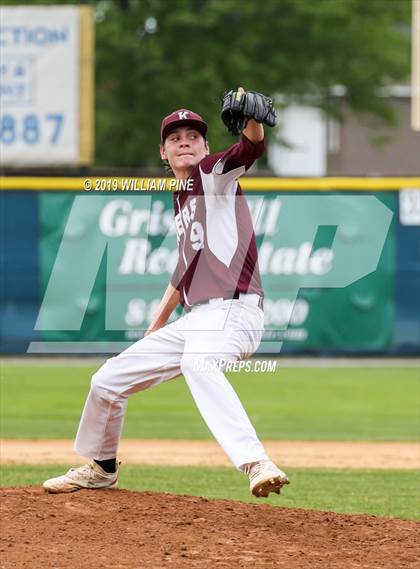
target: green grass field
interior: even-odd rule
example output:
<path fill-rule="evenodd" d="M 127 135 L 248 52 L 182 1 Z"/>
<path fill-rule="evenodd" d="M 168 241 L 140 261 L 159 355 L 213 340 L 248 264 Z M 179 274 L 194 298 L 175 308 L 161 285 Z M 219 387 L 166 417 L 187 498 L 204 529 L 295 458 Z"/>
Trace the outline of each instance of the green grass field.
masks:
<path fill-rule="evenodd" d="M 247 480 L 245 476 L 232 468 L 160 467 L 126 465 L 121 470 L 120 487 L 133 490 L 142 490 L 204 496 L 208 498 L 218 498 L 231 499 L 260 504 L 269 504 L 281 507 L 302 508 L 351 513 L 365 513 L 389 517 L 397 517 L 409 519 L 420 519 L 418 507 L 420 497 L 418 473 L 411 471 L 356 470 L 322 469 L 287 469 L 292 483 L 283 489 L 280 497 L 275 495 L 263 500 L 252 497 L 249 493 Z M 1 486 L 39 485 L 47 478 L 62 474 L 68 469 L 70 465 L 34 466 L 24 466 L 8 465 L 2 468 Z"/>
<path fill-rule="evenodd" d="M 411 441 L 419 439 L 420 419 L 418 411 L 419 391 L 418 370 L 413 368 L 286 368 L 277 370 L 276 374 L 230 374 L 230 378 L 262 439 L 331 440 Z M 1 391 L 1 436 L 5 438 L 73 438 L 75 433 L 94 367 L 9 366 L 5 364 L 2 368 Z M 124 434 L 128 438 L 205 439 L 212 438 L 198 413 L 183 379 L 177 379 L 156 388 L 136 394 L 130 398 Z"/>
<path fill-rule="evenodd" d="M 276 374 L 230 374 L 230 378 L 262 439 L 316 440 L 409 441 L 418 440 L 420 429 L 418 405 L 420 391 L 419 372 L 416 368 L 281 368 L 281 361 Z M 6 438 L 74 438 L 92 372 L 97 368 L 89 366 L 15 366 L 3 364 L 1 370 L 1 437 Z M 287 469 L 293 483 L 284 489 L 282 497 L 275 496 L 264 502 L 281 506 L 319 509 L 340 512 L 361 513 L 419 519 L 420 480 L 417 471 L 307 469 Z M 178 379 L 159 387 L 137 394 L 130 398 L 124 433 L 125 438 L 207 439 L 211 436 L 198 413 L 184 381 Z M 163 467 L 127 466 L 121 471 L 120 486 L 129 489 L 162 491 L 241 500 L 262 503 L 249 495 L 245 477 L 232 468 Z M 2 486 L 32 484 L 39 485 L 46 478 L 63 473 L 70 465 L 37 466 L 3 465 L 1 481 Z"/>

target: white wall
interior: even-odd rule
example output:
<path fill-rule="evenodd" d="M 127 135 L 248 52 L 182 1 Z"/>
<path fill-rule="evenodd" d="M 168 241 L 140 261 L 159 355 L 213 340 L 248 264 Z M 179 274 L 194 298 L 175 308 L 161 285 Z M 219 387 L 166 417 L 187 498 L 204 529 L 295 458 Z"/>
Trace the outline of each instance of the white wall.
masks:
<path fill-rule="evenodd" d="M 277 176 L 326 176 L 327 152 L 327 127 L 324 115 L 321 110 L 307 106 L 291 105 L 279 114 L 279 136 L 294 148 L 290 149 L 275 143 L 270 144 L 268 151 L 268 164 Z"/>

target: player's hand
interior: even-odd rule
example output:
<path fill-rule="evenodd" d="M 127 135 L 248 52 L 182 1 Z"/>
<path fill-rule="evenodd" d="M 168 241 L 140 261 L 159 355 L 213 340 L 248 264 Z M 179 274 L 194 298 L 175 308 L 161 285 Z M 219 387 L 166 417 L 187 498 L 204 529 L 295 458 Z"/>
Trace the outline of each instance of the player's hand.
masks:
<path fill-rule="evenodd" d="M 147 330 L 145 331 L 144 336 L 145 337 L 149 335 L 159 329 L 161 327 L 149 326 Z"/>
<path fill-rule="evenodd" d="M 223 95 L 221 107 L 221 116 L 222 120 L 232 134 L 239 135 L 246 126 L 248 119 L 243 112 L 246 93 L 242 87 L 239 87 L 237 91 L 231 90 Z"/>
<path fill-rule="evenodd" d="M 246 93 L 243 112 L 246 117 L 253 118 L 258 123 L 264 124 L 270 127 L 274 127 L 277 122 L 277 116 L 271 99 L 262 94 L 253 91 L 249 91 Z"/>
<path fill-rule="evenodd" d="M 166 322 L 167 321 L 161 318 L 154 318 L 150 324 L 148 328 L 144 334 L 144 338 L 145 337 L 165 326 Z"/>
<path fill-rule="evenodd" d="M 240 86 L 236 92 L 232 90 L 226 93 L 222 98 L 221 117 L 230 132 L 238 136 L 247 125 L 248 121 L 252 118 L 258 123 L 272 127 L 276 125 L 277 119 L 276 113 L 271 99 L 259 93 L 252 91 L 246 91 Z"/>

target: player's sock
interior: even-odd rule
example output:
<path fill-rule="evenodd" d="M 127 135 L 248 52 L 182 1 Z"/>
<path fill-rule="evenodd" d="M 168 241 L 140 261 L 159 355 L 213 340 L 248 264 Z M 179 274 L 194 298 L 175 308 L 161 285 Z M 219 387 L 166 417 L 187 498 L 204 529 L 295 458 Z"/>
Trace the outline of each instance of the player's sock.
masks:
<path fill-rule="evenodd" d="M 98 464 L 105 472 L 110 473 L 115 473 L 116 469 L 116 458 L 111 459 L 103 460 L 98 460 L 94 459 L 94 462 Z"/>

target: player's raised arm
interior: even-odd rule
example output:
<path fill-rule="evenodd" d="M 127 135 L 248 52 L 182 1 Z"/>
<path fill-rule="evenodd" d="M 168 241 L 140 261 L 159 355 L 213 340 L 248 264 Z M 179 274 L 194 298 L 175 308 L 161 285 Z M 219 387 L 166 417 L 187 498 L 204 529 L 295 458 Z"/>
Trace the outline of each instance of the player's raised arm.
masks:
<path fill-rule="evenodd" d="M 273 127 L 276 123 L 276 114 L 271 99 L 259 93 L 244 90 L 240 88 L 236 91 L 230 91 L 225 94 L 222 100 L 221 117 L 230 132 L 235 135 L 242 135 L 240 141 L 221 154 L 218 162 L 213 168 L 213 174 L 224 176 L 224 180 L 219 178 L 215 184 L 215 193 L 225 194 L 225 188 L 229 187 L 230 181 L 229 171 L 236 178 L 240 176 L 263 154 L 265 149 L 263 124 Z M 206 165 L 203 163 L 204 170 Z"/>
<path fill-rule="evenodd" d="M 254 119 L 250 119 L 247 124 L 242 133 L 249 140 L 254 144 L 258 144 L 264 140 L 264 129 L 261 123 L 257 123 Z"/>

